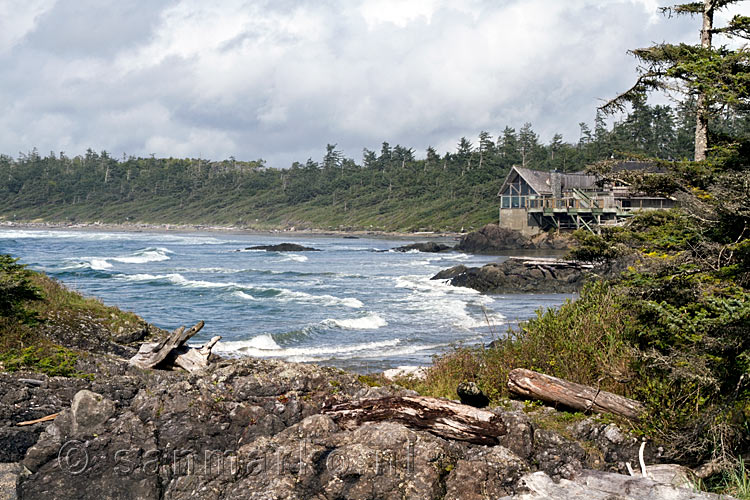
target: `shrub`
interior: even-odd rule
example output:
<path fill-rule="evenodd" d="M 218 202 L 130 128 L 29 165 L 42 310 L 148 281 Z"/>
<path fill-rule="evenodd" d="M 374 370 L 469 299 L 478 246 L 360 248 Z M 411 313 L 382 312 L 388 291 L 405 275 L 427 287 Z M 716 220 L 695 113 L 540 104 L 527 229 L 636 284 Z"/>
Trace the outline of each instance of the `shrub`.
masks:
<path fill-rule="evenodd" d="M 7 317 L 17 317 L 23 322 L 32 322 L 35 316 L 28 312 L 24 306 L 25 301 L 36 300 L 42 298 L 39 289 L 30 282 L 31 272 L 26 269 L 24 265 L 18 264 L 16 259 L 6 254 L 0 254 L 0 315 Z"/>
<path fill-rule="evenodd" d="M 568 301 L 558 309 L 539 310 L 535 318 L 508 332 L 507 338 L 494 341 L 491 347 L 459 347 L 447 354 L 436 358 L 427 373 L 427 378 L 413 388 L 429 395 L 456 398 L 456 386 L 463 381 L 474 381 L 495 402 L 508 395 L 506 386 L 508 372 L 516 367 L 539 371 L 580 383 L 590 384 L 619 393 L 627 392 L 628 386 L 621 383 L 631 377 L 630 365 L 634 358 L 634 352 L 625 339 L 632 317 L 620 306 L 617 293 L 605 282 L 587 283 L 577 301 Z"/>

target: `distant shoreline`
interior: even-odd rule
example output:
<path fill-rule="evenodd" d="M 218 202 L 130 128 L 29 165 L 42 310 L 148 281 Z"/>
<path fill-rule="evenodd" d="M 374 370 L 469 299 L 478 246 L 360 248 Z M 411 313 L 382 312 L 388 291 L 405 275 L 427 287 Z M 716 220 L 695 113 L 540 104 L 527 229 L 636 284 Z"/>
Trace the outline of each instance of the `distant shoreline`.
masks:
<path fill-rule="evenodd" d="M 465 233 L 449 232 L 407 232 L 368 230 L 355 230 L 293 229 L 256 229 L 233 226 L 227 226 L 200 224 L 169 224 L 139 223 L 87 223 L 15 221 L 1 221 L 0 230 L 7 229 L 75 230 L 86 231 L 148 232 L 193 232 L 197 233 L 206 232 L 221 232 L 231 234 L 264 235 L 275 236 L 283 235 L 298 236 L 350 236 L 376 238 L 409 239 L 426 239 L 457 240 Z"/>

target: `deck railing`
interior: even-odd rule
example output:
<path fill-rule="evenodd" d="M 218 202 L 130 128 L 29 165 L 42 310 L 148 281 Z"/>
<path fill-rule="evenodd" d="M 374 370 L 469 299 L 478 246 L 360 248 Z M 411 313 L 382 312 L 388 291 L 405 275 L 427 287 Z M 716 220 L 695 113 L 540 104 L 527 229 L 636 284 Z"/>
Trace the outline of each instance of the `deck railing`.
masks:
<path fill-rule="evenodd" d="M 560 209 L 622 209 L 621 203 L 611 197 L 591 197 L 587 198 L 570 196 L 558 198 L 548 197 L 518 196 L 501 195 L 501 209 L 522 208 L 529 210 Z"/>
<path fill-rule="evenodd" d="M 645 209 L 657 209 L 670 208 L 676 203 L 672 200 L 656 197 L 636 197 L 625 199 L 621 199 L 610 196 L 592 195 L 565 196 L 560 198 L 532 196 L 514 196 L 504 195 L 500 196 L 501 200 L 500 209 L 522 208 L 533 211 L 556 210 L 592 210 L 597 209 L 622 211 L 627 212 Z"/>

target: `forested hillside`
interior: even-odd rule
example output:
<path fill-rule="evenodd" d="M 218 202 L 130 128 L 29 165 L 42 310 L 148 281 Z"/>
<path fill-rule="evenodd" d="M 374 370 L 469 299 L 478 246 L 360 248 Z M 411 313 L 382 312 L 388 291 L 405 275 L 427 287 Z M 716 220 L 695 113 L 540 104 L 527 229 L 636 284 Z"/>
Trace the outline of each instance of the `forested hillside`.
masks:
<path fill-rule="evenodd" d="M 565 142 L 559 133 L 547 144 L 543 144 L 528 122 L 518 131 L 508 126 L 496 136 L 482 131 L 477 139 L 460 138 L 455 151 L 442 154 L 429 147 L 423 156 L 408 147 L 383 143 L 379 152 L 364 149 L 361 162 L 346 157 L 330 143 L 323 153 L 322 161 L 295 162 L 291 167 L 270 166 L 260 159 L 255 161 L 160 158 L 113 157 L 108 153 L 89 150 L 83 155 L 72 157 L 52 152 L 43 157 L 35 150 L 16 157 L 0 156 L 0 218 L 7 220 L 81 221 L 220 224 L 259 228 L 282 227 L 341 229 L 416 230 L 455 230 L 475 228 L 496 219 L 496 193 L 511 165 L 521 165 L 538 169 L 580 170 L 599 159 L 645 156 L 673 159 L 690 158 L 693 145 L 694 107 L 689 101 L 676 109 L 660 105 L 651 106 L 637 101 L 628 116 L 609 127 L 598 114 L 593 129 L 581 122 L 579 139 L 575 143 Z M 744 126 L 733 117 L 725 117 L 713 125 L 716 131 Z"/>

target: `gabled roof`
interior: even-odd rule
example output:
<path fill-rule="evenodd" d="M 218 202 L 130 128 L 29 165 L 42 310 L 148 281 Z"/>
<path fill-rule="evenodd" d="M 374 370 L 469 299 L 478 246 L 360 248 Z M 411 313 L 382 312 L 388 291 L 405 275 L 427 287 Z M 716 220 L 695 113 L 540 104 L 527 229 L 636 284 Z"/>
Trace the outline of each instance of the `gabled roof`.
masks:
<path fill-rule="evenodd" d="M 521 167 L 513 166 L 510 171 L 499 191 L 498 196 L 505 190 L 509 181 L 515 172 L 519 176 L 539 195 L 548 194 L 552 194 L 550 183 L 550 176 L 549 172 L 537 171 Z"/>
<path fill-rule="evenodd" d="M 529 185 L 535 191 L 539 194 L 552 194 L 550 179 L 550 172 L 538 171 L 520 167 L 513 167 L 518 173 Z"/>
<path fill-rule="evenodd" d="M 511 178 L 514 178 L 514 173 L 521 177 L 538 195 L 553 195 L 551 177 L 553 172 L 547 171 L 539 171 L 521 167 L 514 166 L 509 173 L 499 191 L 498 196 L 504 192 Z M 554 172 L 560 177 L 560 186 L 564 192 L 573 188 L 586 189 L 591 189 L 595 184 L 597 179 L 596 176 L 582 172 L 576 172 L 566 173 Z"/>

